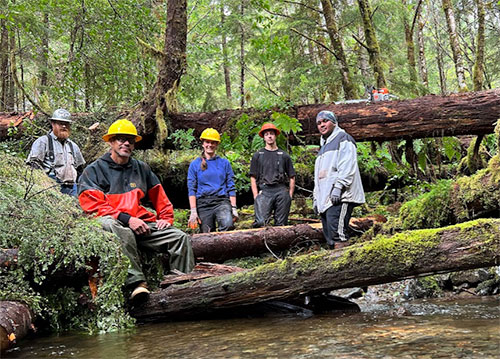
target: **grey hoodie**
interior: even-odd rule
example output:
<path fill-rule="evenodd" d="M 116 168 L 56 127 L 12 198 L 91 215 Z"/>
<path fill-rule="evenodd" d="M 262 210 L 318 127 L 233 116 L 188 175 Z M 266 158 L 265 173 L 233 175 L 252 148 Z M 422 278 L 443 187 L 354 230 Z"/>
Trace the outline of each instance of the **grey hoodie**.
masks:
<path fill-rule="evenodd" d="M 361 204 L 365 202 L 365 197 L 360 175 L 357 159 L 356 145 L 354 139 L 347 133 L 337 125 L 329 137 L 325 140 L 321 137 L 320 148 L 315 164 L 314 206 L 322 213 L 332 206 L 330 195 L 334 187 L 342 188 L 341 201 L 346 202 Z"/>

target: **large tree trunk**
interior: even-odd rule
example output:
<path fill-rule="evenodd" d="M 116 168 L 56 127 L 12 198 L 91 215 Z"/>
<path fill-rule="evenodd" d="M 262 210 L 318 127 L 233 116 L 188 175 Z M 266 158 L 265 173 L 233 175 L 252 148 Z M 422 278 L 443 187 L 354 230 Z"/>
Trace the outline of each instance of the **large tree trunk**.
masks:
<path fill-rule="evenodd" d="M 458 39 L 458 31 L 456 26 L 455 17 L 451 0 L 442 0 L 443 11 L 444 11 L 447 23 L 450 40 L 450 44 L 452 52 L 456 72 L 459 91 L 463 92 L 467 91 L 467 87 L 465 81 L 465 72 L 464 68 L 462 51 Z"/>
<path fill-rule="evenodd" d="M 356 95 L 349 68 L 339 32 L 335 17 L 334 9 L 330 1 L 331 0 L 321 0 L 322 7 L 327 29 L 338 64 L 344 93 L 346 99 L 354 99 Z"/>
<path fill-rule="evenodd" d="M 487 134 L 493 132 L 493 128 L 500 112 L 500 89 L 465 93 L 448 96 L 440 96 L 430 95 L 411 100 L 395 101 L 388 101 L 376 103 L 344 104 L 325 104 L 296 106 L 281 111 L 288 115 L 298 119 L 302 126 L 302 131 L 298 134 L 309 138 L 309 142 L 319 142 L 319 135 L 317 131 L 315 120 L 316 114 L 322 110 L 333 110 L 338 116 L 340 125 L 358 141 L 384 141 L 432 137 Z M 261 111 L 253 109 L 246 110 L 225 110 L 210 112 L 173 114 L 171 118 L 174 129 L 195 129 L 195 135 L 199 135 L 204 128 L 211 127 L 223 132 L 234 130 L 234 122 L 244 113 L 248 114 L 256 123 L 265 121 L 270 118 L 273 110 Z"/>
<path fill-rule="evenodd" d="M 414 231 L 351 246 L 341 250 L 317 252 L 313 254 L 289 258 L 285 260 L 261 266 L 249 271 L 236 273 L 185 284 L 180 286 L 174 285 L 152 294 L 147 302 L 141 307 L 132 309 L 132 315 L 141 320 L 175 319 L 219 309 L 241 306 L 273 300 L 292 298 L 311 293 L 325 292 L 334 289 L 365 286 L 397 281 L 411 277 L 498 265 L 500 258 L 500 219 L 470 222 L 457 226 L 433 230 Z"/>
<path fill-rule="evenodd" d="M 372 15 L 373 15 L 369 1 L 370 0 L 358 0 L 359 9 L 361 14 L 365 35 L 366 44 L 369 55 L 369 60 L 372 67 L 376 82 L 376 86 L 379 88 L 386 88 L 386 82 L 383 69 L 382 61 L 380 57 L 380 48 L 377 39 L 372 19 Z"/>
<path fill-rule="evenodd" d="M 0 352 L 3 352 L 14 344 L 18 340 L 27 335 L 30 330 L 34 328 L 32 323 L 33 319 L 33 316 L 29 308 L 23 303 L 12 301 L 0 301 Z"/>
<path fill-rule="evenodd" d="M 167 5 L 167 18 L 163 56 L 161 62 L 157 81 L 153 89 L 142 103 L 140 111 L 132 116 L 133 121 L 145 138 L 145 143 L 151 143 L 155 141 L 160 144 L 167 136 L 167 129 L 166 120 L 169 115 L 177 112 L 177 101 L 176 97 L 182 75 L 185 71 L 186 63 L 187 21 L 187 0 L 168 0 Z"/>

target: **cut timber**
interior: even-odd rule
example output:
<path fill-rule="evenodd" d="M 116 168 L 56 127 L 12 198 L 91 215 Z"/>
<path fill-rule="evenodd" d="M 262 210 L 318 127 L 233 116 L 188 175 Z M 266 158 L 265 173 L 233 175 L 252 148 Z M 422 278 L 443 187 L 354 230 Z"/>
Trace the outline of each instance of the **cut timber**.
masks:
<path fill-rule="evenodd" d="M 25 304 L 14 301 L 0 301 L 0 338 L 1 352 L 3 352 L 14 344 L 18 340 L 29 334 L 27 333 L 34 328 L 32 323 L 33 317 L 31 311 Z"/>
<path fill-rule="evenodd" d="M 207 127 L 211 127 L 221 131 L 233 132 L 235 122 L 242 114 L 246 114 L 255 122 L 261 122 L 268 121 L 273 112 L 281 112 L 298 119 L 302 126 L 302 131 L 298 134 L 308 137 L 312 140 L 319 138 L 315 120 L 316 114 L 322 110 L 331 110 L 339 116 L 339 124 L 358 141 L 384 141 L 433 137 L 467 135 L 476 135 L 492 133 L 500 112 L 500 88 L 486 91 L 471 92 L 444 96 L 430 95 L 410 100 L 388 101 L 373 103 L 345 104 L 324 104 L 295 106 L 288 109 L 276 109 L 264 111 L 259 111 L 254 109 L 238 110 L 224 110 L 213 112 L 170 114 L 171 125 L 175 129 L 189 129 L 194 128 L 196 137 Z"/>
<path fill-rule="evenodd" d="M 149 300 L 141 307 L 132 309 L 132 315 L 141 320 L 155 320 L 181 318 L 186 315 L 194 315 L 220 309 L 246 305 L 273 300 L 295 298 L 303 294 L 323 292 L 342 288 L 359 287 L 397 281 L 411 277 L 498 265 L 500 258 L 500 219 L 474 221 L 446 228 L 405 232 L 388 238 L 378 237 L 373 241 L 353 245 L 342 250 L 317 252 L 313 254 L 294 257 L 246 271 L 179 285 L 174 285 L 151 294 Z"/>

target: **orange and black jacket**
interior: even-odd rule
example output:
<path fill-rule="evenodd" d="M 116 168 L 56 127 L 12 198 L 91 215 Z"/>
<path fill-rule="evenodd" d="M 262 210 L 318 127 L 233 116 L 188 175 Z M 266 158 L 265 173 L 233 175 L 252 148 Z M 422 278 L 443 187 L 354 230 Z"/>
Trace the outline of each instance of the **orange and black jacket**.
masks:
<path fill-rule="evenodd" d="M 161 218 L 173 224 L 174 218 L 173 207 L 166 194 L 158 178 L 151 170 L 147 164 L 131 157 L 128 163 L 124 165 L 120 165 L 114 162 L 108 152 L 90 165 L 85 169 L 79 180 L 79 200 L 82 208 L 85 212 L 101 216 L 109 215 L 128 225 L 130 217 L 137 217 L 146 222 L 154 222 Z M 149 201 L 157 212 L 156 216 L 141 205 Z"/>

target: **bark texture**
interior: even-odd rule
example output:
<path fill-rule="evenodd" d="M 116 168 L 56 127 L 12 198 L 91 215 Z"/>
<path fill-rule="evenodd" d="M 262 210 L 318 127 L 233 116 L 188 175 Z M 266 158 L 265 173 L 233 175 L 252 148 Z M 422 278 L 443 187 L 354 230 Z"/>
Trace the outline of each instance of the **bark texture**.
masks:
<path fill-rule="evenodd" d="M 311 241 L 324 241 L 321 224 L 300 224 L 294 226 L 272 227 L 253 229 L 241 231 L 222 232 L 198 234 L 192 236 L 192 241 L 193 251 L 197 261 L 222 262 L 229 259 L 260 255 L 270 250 L 275 251 L 279 251 L 287 249 L 302 242 Z"/>
<path fill-rule="evenodd" d="M 145 100 L 144 100 L 138 113 L 132 115 L 132 120 L 140 132 L 142 132 L 146 142 L 153 143 L 155 140 L 160 143 L 167 137 L 167 130 L 166 119 L 170 113 L 177 113 L 177 102 L 176 97 L 182 75 L 185 71 L 186 63 L 187 21 L 187 0 L 168 0 L 167 5 L 167 20 L 166 25 L 164 49 L 156 84 Z"/>
<path fill-rule="evenodd" d="M 449 96 L 441 96 L 429 95 L 411 100 L 389 101 L 374 103 L 344 104 L 324 104 L 296 106 L 280 111 L 299 120 L 302 126 L 302 131 L 298 134 L 305 136 L 311 144 L 319 142 L 319 135 L 316 128 L 315 117 L 320 110 L 331 110 L 339 116 L 339 124 L 358 141 L 385 141 L 433 137 L 488 134 L 493 132 L 494 124 L 498 118 L 500 111 L 500 89 L 456 94 Z M 212 112 L 186 113 L 171 115 L 173 129 L 195 129 L 195 136 L 199 136 L 205 128 L 211 127 L 223 132 L 233 133 L 235 122 L 245 113 L 256 122 L 263 122 L 269 119 L 273 112 L 278 110 L 259 111 L 255 109 L 246 110 L 223 110 Z"/>
<path fill-rule="evenodd" d="M 447 23 L 452 53 L 455 66 L 455 72 L 456 72 L 459 91 L 463 92 L 467 91 L 467 87 L 465 81 L 465 71 L 464 67 L 462 51 L 458 40 L 459 36 L 458 31 L 456 24 L 454 12 L 451 0 L 442 0 L 443 11 L 444 11 Z"/>
<path fill-rule="evenodd" d="M 485 8 L 483 0 L 476 0 L 477 9 L 478 25 L 478 29 L 476 43 L 476 53 L 474 66 L 473 71 L 473 79 L 474 91 L 479 91 L 483 89 L 484 75 L 483 76 L 484 62 L 485 33 Z"/>
<path fill-rule="evenodd" d="M 402 233 L 389 238 L 379 237 L 374 241 L 353 245 L 340 250 L 316 252 L 313 254 L 295 257 L 258 267 L 254 269 L 180 285 L 173 285 L 156 293 L 152 293 L 149 299 L 142 307 L 134 308 L 131 313 L 140 320 L 153 320 L 181 318 L 185 315 L 193 315 L 219 309 L 246 305 L 280 299 L 292 298 L 309 293 L 318 293 L 340 288 L 359 287 L 397 281 L 410 277 L 498 265 L 500 258 L 500 219 L 491 219 L 472 222 L 442 229 L 417 231 Z"/>
<path fill-rule="evenodd" d="M 349 68 L 339 32 L 335 17 L 334 9 L 330 1 L 331 0 L 321 0 L 322 7 L 327 29 L 338 64 L 344 93 L 346 99 L 354 99 L 356 95 Z"/>
<path fill-rule="evenodd" d="M 12 346 L 20 339 L 27 335 L 30 330 L 34 328 L 32 323 L 33 319 L 33 316 L 30 310 L 26 305 L 19 302 L 11 301 L 0 301 L 0 344 L 2 353 L 7 349 Z"/>
<path fill-rule="evenodd" d="M 380 49 L 376 35 L 374 26 L 372 21 L 372 17 L 373 13 L 370 5 L 369 0 L 358 0 L 359 9 L 361 14 L 364 29 L 366 45 L 367 50 L 369 54 L 369 61 L 374 73 L 376 84 L 378 88 L 386 88 L 386 82 L 381 58 L 380 57 Z"/>

